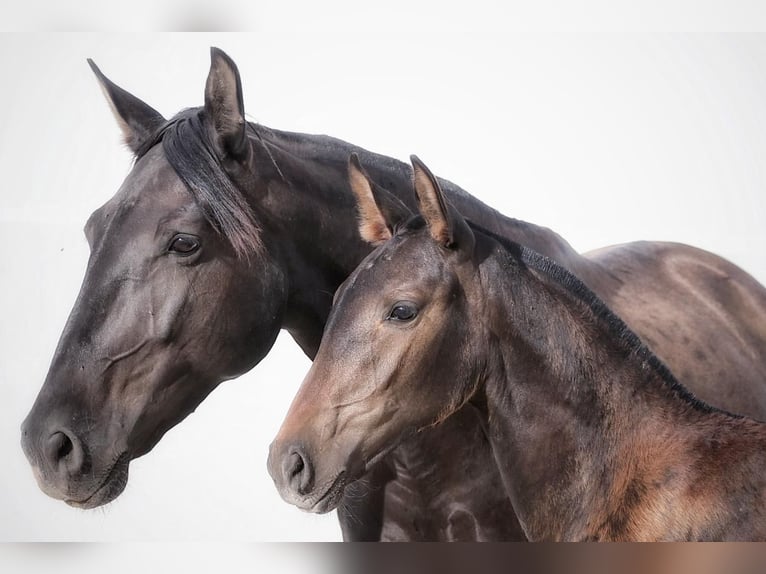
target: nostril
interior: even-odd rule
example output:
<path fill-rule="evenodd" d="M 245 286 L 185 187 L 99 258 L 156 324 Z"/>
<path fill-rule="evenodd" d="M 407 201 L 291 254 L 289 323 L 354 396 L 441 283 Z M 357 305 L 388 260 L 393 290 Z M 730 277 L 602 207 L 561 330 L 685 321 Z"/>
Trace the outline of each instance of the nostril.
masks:
<path fill-rule="evenodd" d="M 291 458 L 290 463 L 289 462 L 291 468 L 289 476 L 291 479 L 295 476 L 301 473 L 301 471 L 305 468 L 305 464 L 303 458 L 297 453 L 293 453 L 290 458 Z"/>
<path fill-rule="evenodd" d="M 45 448 L 46 457 L 53 468 L 75 473 L 82 463 L 82 456 L 80 456 L 80 450 L 68 433 L 63 431 L 57 431 L 50 435 L 46 443 Z"/>
<path fill-rule="evenodd" d="M 49 458 L 53 463 L 57 463 L 71 453 L 73 446 L 72 440 L 63 432 L 55 432 L 48 438 L 46 450 Z"/>
<path fill-rule="evenodd" d="M 294 451 L 286 458 L 283 469 L 286 481 L 291 487 L 294 490 L 301 494 L 305 494 L 311 489 L 313 481 L 313 474 L 307 463 L 306 459 L 300 452 Z"/>
<path fill-rule="evenodd" d="M 57 454 L 59 460 L 63 459 L 71 453 L 73 449 L 73 444 L 70 438 L 62 433 L 59 433 L 60 437 L 60 443 Z"/>

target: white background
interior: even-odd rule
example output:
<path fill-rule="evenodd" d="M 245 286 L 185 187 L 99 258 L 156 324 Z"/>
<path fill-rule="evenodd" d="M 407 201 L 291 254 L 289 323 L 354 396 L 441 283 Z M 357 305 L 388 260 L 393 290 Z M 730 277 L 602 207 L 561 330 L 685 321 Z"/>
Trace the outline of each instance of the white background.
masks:
<path fill-rule="evenodd" d="M 81 229 L 88 215 L 116 191 L 131 166 L 131 155 L 119 144 L 119 132 L 85 59 L 90 56 L 110 78 L 169 117 L 182 108 L 201 104 L 212 44 L 224 49 L 238 63 L 243 80 L 246 111 L 251 119 L 278 129 L 329 134 L 404 160 L 415 152 L 437 173 L 453 181 L 506 214 L 553 228 L 581 251 L 635 239 L 676 240 L 705 248 L 727 257 L 766 283 L 766 38 L 756 36 L 578 35 L 509 33 L 501 12 L 401 10 L 380 14 L 369 9 L 352 18 L 325 6 L 300 10 L 287 2 L 248 13 L 257 32 L 251 35 L 7 35 L 0 39 L 0 175 L 0 455 L 0 540 L 337 540 L 340 536 L 335 515 L 317 517 L 300 512 L 280 500 L 264 467 L 268 446 L 309 363 L 288 336 L 281 336 L 268 358 L 247 375 L 220 386 L 189 418 L 167 434 L 152 452 L 132 464 L 130 482 L 122 496 L 104 509 L 81 512 L 40 493 L 19 447 L 19 427 L 41 385 L 59 335 L 77 293 L 88 256 Z M 220 24 L 238 24 L 238 17 L 228 14 Z"/>

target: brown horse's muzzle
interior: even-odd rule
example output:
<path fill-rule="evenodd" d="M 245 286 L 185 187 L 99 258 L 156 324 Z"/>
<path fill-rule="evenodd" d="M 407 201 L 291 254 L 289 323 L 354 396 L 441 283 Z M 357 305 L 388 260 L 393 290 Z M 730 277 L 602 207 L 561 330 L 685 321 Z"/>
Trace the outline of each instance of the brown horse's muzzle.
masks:
<path fill-rule="evenodd" d="M 268 470 L 280 494 L 285 501 L 303 510 L 318 513 L 326 513 L 336 508 L 342 497 L 346 483 L 346 475 L 345 471 L 336 472 L 326 479 L 320 478 L 317 474 L 315 464 L 308 448 L 299 443 L 284 443 L 277 439 L 271 444 L 267 464 Z"/>

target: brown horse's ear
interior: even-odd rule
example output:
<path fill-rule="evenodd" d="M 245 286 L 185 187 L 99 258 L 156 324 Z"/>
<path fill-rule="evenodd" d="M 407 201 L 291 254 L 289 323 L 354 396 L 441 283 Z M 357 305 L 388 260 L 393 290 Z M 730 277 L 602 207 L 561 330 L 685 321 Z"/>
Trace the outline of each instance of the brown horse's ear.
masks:
<path fill-rule="evenodd" d="M 352 153 L 349 159 L 348 169 L 350 186 L 356 198 L 359 215 L 359 232 L 362 239 L 375 246 L 380 245 L 392 237 L 394 226 L 408 219 L 412 215 L 409 209 L 397 198 L 392 194 L 372 181 L 361 165 L 360 161 L 356 153 Z"/>
<path fill-rule="evenodd" d="M 165 121 L 162 115 L 147 104 L 110 81 L 100 70 L 91 59 L 86 59 L 98 81 L 123 134 L 124 143 L 136 154 L 142 146 Z"/>
<path fill-rule="evenodd" d="M 436 242 L 445 247 L 453 249 L 459 248 L 468 250 L 472 249 L 474 241 L 473 233 L 470 229 L 462 216 L 451 206 L 446 202 L 438 180 L 417 156 L 411 154 L 410 158 L 413 168 L 413 181 L 420 212 L 425 220 L 432 237 Z"/>
<path fill-rule="evenodd" d="M 213 123 L 221 152 L 237 160 L 244 160 L 247 154 L 246 124 L 240 75 L 236 66 L 232 59 L 220 49 L 211 47 L 211 65 L 205 88 L 205 102 L 204 107 L 206 112 Z"/>

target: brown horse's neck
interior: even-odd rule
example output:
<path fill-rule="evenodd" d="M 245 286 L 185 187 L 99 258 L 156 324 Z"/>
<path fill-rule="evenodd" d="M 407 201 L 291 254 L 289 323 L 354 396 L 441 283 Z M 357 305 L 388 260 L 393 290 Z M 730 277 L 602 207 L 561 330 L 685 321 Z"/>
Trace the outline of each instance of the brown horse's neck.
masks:
<path fill-rule="evenodd" d="M 597 539 L 690 538 L 716 537 L 704 519 L 697 523 L 674 508 L 695 485 L 711 482 L 716 470 L 698 464 L 711 448 L 711 428 L 717 440 L 737 445 L 739 426 L 750 423 L 721 413 L 695 401 L 622 324 L 576 280 L 558 267 L 552 277 L 548 262 L 525 252 L 517 257 L 499 247 L 481 263 L 483 317 L 493 317 L 489 330 L 490 347 L 485 386 L 490 440 L 514 508 L 529 539 Z M 728 512 L 727 508 L 714 508 L 715 512 Z"/>
<path fill-rule="evenodd" d="M 290 291 L 285 326 L 308 354 L 313 357 L 317 350 L 334 291 L 371 249 L 358 236 L 356 225 L 357 211 L 348 183 L 347 167 L 350 154 L 355 151 L 372 179 L 397 197 L 412 210 L 416 210 L 409 166 L 395 159 L 372 153 L 332 137 L 277 131 L 258 125 L 251 125 L 250 141 L 254 152 L 252 171 L 268 181 L 268 192 L 256 202 L 267 212 L 264 226 L 278 234 L 290 283 Z M 559 236 L 550 230 L 504 216 L 448 181 L 441 180 L 447 198 L 469 219 L 494 232 L 525 245 L 554 259 L 587 281 L 588 277 L 587 263 Z"/>

